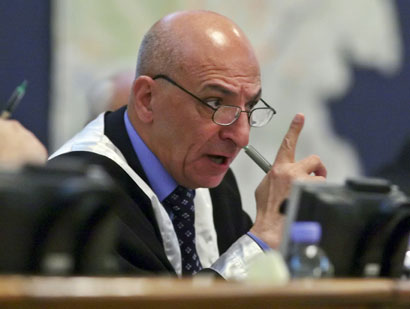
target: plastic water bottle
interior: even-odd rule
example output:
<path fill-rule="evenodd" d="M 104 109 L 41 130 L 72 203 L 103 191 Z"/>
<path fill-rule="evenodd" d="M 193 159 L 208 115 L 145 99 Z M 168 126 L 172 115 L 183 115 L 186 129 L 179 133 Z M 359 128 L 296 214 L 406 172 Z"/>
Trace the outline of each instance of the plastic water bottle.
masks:
<path fill-rule="evenodd" d="M 321 225 L 317 222 L 294 222 L 291 228 L 291 248 L 288 263 L 289 270 L 292 278 L 315 278 L 332 277 L 334 273 L 334 269 L 332 264 L 322 248 L 319 247 L 319 243 L 321 238 Z"/>

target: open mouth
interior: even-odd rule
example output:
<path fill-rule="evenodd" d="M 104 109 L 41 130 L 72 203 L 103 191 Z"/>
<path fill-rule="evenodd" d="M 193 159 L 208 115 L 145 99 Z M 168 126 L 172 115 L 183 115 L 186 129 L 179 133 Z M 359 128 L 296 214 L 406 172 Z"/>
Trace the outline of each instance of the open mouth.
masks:
<path fill-rule="evenodd" d="M 211 161 L 217 164 L 222 165 L 226 164 L 227 162 L 227 157 L 216 155 L 210 155 L 207 157 L 209 157 Z"/>

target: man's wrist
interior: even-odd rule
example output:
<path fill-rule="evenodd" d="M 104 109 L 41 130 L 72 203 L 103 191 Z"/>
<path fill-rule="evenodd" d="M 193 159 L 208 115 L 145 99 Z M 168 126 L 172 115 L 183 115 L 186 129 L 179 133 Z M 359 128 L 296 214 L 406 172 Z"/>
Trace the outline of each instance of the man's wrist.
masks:
<path fill-rule="evenodd" d="M 269 246 L 271 249 L 275 249 L 279 248 L 282 237 L 282 231 L 284 219 L 283 217 L 278 220 L 276 220 L 274 224 L 261 224 L 260 221 L 258 225 L 255 221 L 255 225 L 251 228 L 249 232 Z"/>
<path fill-rule="evenodd" d="M 251 238 L 260 246 L 263 251 L 267 251 L 272 249 L 270 246 L 261 239 L 255 235 L 250 231 L 246 234 Z"/>

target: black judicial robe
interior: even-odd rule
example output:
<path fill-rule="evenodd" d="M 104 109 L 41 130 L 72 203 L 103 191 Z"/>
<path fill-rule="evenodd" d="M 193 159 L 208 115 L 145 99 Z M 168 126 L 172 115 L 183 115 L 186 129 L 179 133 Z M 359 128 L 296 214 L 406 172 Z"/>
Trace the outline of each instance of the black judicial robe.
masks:
<path fill-rule="evenodd" d="M 132 179 L 118 164 L 107 157 L 89 151 L 73 151 L 56 157 L 50 160 L 48 164 L 53 164 L 67 157 L 80 158 L 91 164 L 101 165 L 122 189 L 127 197 L 129 203 L 122 203 L 117 210 L 119 220 L 120 230 L 116 250 L 122 270 L 127 273 L 137 273 L 142 275 L 159 274 L 176 274 L 164 251 L 162 240 L 150 200 L 146 195 Z M 250 217 L 243 211 L 238 188 L 235 178 L 231 170 L 228 171 L 220 185 L 210 190 L 213 207 L 213 217 L 217 238 L 218 247 L 220 254 L 224 253 L 237 239 L 249 231 L 252 225 Z M 124 118 L 125 106 L 114 112 L 107 112 L 104 117 L 104 134 L 121 152 L 130 167 L 148 184 L 150 184 L 135 153 L 125 127 Z"/>

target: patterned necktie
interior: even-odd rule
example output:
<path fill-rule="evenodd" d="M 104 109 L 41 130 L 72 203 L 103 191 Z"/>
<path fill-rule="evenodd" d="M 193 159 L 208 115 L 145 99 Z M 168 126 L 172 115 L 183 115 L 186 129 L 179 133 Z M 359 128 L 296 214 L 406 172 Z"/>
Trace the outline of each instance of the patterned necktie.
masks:
<path fill-rule="evenodd" d="M 182 275 L 193 275 L 203 268 L 202 267 L 195 246 L 195 229 L 194 225 L 195 219 L 195 210 L 193 201 L 195 193 L 195 190 L 187 189 L 179 185 L 163 202 L 163 205 L 173 212 L 172 221 L 179 243 L 181 253 L 182 265 Z"/>

